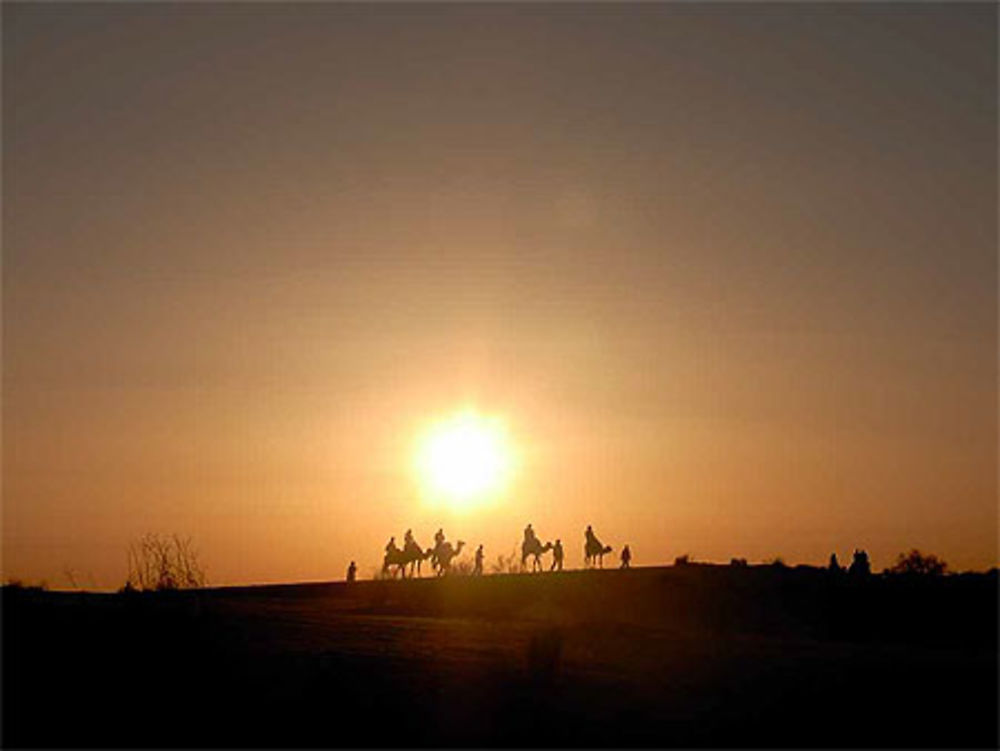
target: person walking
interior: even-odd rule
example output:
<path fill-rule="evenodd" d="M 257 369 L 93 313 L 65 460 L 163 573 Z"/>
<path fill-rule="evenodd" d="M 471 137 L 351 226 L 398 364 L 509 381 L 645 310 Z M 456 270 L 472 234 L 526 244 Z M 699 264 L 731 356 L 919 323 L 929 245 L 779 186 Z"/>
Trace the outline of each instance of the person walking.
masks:
<path fill-rule="evenodd" d="M 483 547 L 481 543 L 477 549 L 475 555 L 475 559 L 473 575 L 481 576 L 483 572 L 483 560 L 484 556 Z"/>
<path fill-rule="evenodd" d="M 355 561 L 352 560 L 347 570 L 347 574 L 346 578 L 347 582 L 352 582 L 356 581 L 356 569 L 357 569 Z"/>
<path fill-rule="evenodd" d="M 621 554 L 621 568 L 626 569 L 630 568 L 631 552 L 628 543 L 623 548 Z"/>
<path fill-rule="evenodd" d="M 563 571 L 563 564 L 564 554 L 563 547 L 561 543 L 561 539 L 557 539 L 553 547 L 553 561 L 550 570 L 556 570 Z"/>

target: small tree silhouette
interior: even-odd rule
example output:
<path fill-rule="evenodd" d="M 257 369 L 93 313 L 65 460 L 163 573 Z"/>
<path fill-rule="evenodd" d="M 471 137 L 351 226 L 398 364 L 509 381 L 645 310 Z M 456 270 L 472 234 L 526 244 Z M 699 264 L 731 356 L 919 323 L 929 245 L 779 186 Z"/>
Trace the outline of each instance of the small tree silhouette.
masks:
<path fill-rule="evenodd" d="M 199 562 L 197 553 L 192 546 L 190 539 L 174 535 L 168 538 L 154 533 L 147 533 L 129 546 L 128 553 L 128 564 L 129 570 L 126 588 L 141 590 L 171 590 L 202 587 L 205 583 L 205 574 Z"/>
<path fill-rule="evenodd" d="M 899 554 L 894 565 L 887 570 L 891 573 L 898 574 L 941 575 L 947 570 L 947 563 L 932 554 L 925 554 L 916 549 L 912 549 L 908 554 Z"/>

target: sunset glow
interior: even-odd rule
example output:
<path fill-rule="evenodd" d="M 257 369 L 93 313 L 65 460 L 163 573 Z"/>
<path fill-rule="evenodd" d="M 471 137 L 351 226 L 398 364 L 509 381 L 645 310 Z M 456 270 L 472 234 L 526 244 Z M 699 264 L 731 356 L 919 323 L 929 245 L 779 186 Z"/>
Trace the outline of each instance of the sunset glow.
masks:
<path fill-rule="evenodd" d="M 455 509 L 467 508 L 495 495 L 505 486 L 511 467 L 511 454 L 505 430 L 497 418 L 487 418 L 472 412 L 464 412 L 435 423 L 421 439 L 417 453 L 417 468 L 424 486 L 432 501 L 443 501 Z"/>
<path fill-rule="evenodd" d="M 116 591 L 128 577 L 126 550 L 146 533 L 192 538 L 214 586 L 330 580 L 355 562 L 361 578 L 381 569 L 387 541 L 409 529 L 425 549 L 439 530 L 489 562 L 510 554 L 530 521 L 542 541 L 562 539 L 568 569 L 581 567 L 587 525 L 618 553 L 627 542 L 638 566 L 670 565 L 679 556 L 726 563 L 734 558 L 823 566 L 863 548 L 878 571 L 912 548 L 939 555 L 957 572 L 998 566 L 996 51 L 995 4 L 918 3 L 890 12 L 878 3 L 20 3 L 3 4 L 4 108 L 2 563 L 6 579 Z"/>

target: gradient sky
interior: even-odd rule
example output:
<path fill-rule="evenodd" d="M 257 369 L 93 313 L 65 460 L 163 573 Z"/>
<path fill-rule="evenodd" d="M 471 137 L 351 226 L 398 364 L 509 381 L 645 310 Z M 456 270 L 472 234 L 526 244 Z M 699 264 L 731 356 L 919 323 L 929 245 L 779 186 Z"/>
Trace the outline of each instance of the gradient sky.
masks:
<path fill-rule="evenodd" d="M 450 538 L 486 544 L 487 563 L 513 548 L 529 520 L 543 539 L 563 538 L 569 566 L 580 566 L 586 524 L 617 549 L 628 541 L 636 565 L 670 563 L 677 554 L 726 563 L 733 556 L 818 564 L 864 546 L 879 570 L 912 546 L 936 553 L 958 570 L 997 565 L 997 7 L 991 3 L 573 4 L 3 3 L 3 575 L 67 586 L 66 568 L 90 586 L 121 586 L 129 541 L 148 531 L 191 535 L 214 584 L 341 578 L 351 558 L 370 576 L 388 537 L 411 527 L 425 546 L 442 524 Z M 505 497 L 477 511 L 450 513 L 425 504 L 412 469 L 413 441 L 429 421 L 468 405 L 504 419 L 523 461 Z"/>

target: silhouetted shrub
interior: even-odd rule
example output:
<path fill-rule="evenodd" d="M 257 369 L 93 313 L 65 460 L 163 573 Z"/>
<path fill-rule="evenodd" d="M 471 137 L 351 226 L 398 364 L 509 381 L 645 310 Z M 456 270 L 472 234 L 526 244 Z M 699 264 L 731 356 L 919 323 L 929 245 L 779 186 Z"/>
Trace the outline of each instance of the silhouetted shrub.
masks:
<path fill-rule="evenodd" d="M 899 554 L 894 565 L 886 570 L 891 574 L 942 575 L 947 569 L 947 563 L 932 554 L 925 554 L 916 549 L 912 549 L 908 554 Z"/>
<path fill-rule="evenodd" d="M 683 554 L 683 555 L 676 557 L 674 561 L 674 566 L 683 566 L 687 565 L 691 562 L 691 558 L 690 554 Z"/>
<path fill-rule="evenodd" d="M 776 556 L 766 562 L 766 564 L 774 568 L 783 569 L 788 567 L 781 556 Z"/>
<path fill-rule="evenodd" d="M 12 579 L 7 581 L 3 588 L 6 590 L 13 591 L 38 592 L 47 591 L 48 587 L 47 581 L 43 580 L 34 585 L 26 584 L 21 579 Z"/>
<path fill-rule="evenodd" d="M 474 566 L 473 562 L 468 560 L 462 560 L 451 564 L 448 572 L 450 575 L 463 576 L 471 576 L 473 572 Z"/>
<path fill-rule="evenodd" d="M 490 572 L 494 574 L 508 574 L 521 573 L 523 569 L 516 544 L 512 552 L 508 557 L 502 554 L 498 555 L 496 561 L 490 565 Z"/>
<path fill-rule="evenodd" d="M 737 567 L 745 567 L 748 565 L 746 558 L 731 558 L 730 566 Z"/>
<path fill-rule="evenodd" d="M 848 569 L 849 574 L 856 577 L 867 577 L 871 572 L 870 562 L 866 551 L 856 549 L 853 555 L 853 559 Z"/>
<path fill-rule="evenodd" d="M 128 552 L 129 573 L 125 588 L 131 587 L 138 590 L 170 590 L 202 587 L 205 583 L 205 575 L 189 539 L 174 535 L 169 538 L 152 533 L 148 533 L 130 545 Z"/>

